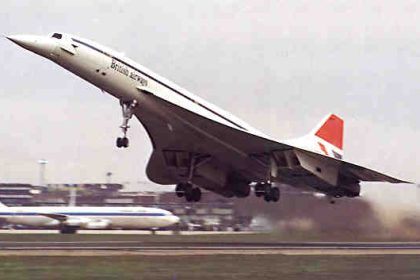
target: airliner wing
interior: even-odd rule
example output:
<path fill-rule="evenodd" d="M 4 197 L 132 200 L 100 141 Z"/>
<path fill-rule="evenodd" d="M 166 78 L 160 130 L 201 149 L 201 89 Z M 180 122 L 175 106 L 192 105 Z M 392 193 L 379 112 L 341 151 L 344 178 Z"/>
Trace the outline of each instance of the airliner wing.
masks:
<path fill-rule="evenodd" d="M 309 154 L 315 157 L 321 158 L 327 161 L 332 165 L 338 164 L 340 167 L 340 173 L 344 174 L 349 177 L 350 177 L 359 181 L 372 182 L 378 182 L 401 183 L 407 183 L 411 184 L 413 182 L 404 181 L 390 176 L 368 168 L 351 163 L 343 160 L 337 159 L 320 154 L 311 151 L 303 150 L 302 151 Z"/>
<path fill-rule="evenodd" d="M 54 219 L 59 221 L 62 222 L 66 221 L 68 218 L 68 216 L 63 214 L 49 213 L 39 213 L 39 215 L 46 216 L 46 217 Z"/>
<path fill-rule="evenodd" d="M 266 180 L 267 171 L 270 165 L 270 156 L 285 154 L 289 152 L 296 152 L 301 155 L 299 159 L 301 163 L 307 163 L 304 168 L 293 170 L 285 167 L 282 175 L 296 178 L 300 176 L 308 178 L 313 177 L 325 178 L 325 174 L 317 174 L 315 164 L 319 164 L 327 170 L 334 169 L 337 174 L 345 175 L 347 180 L 358 181 L 381 181 L 395 183 L 404 183 L 406 182 L 367 168 L 302 148 L 294 145 L 278 142 L 242 129 L 237 129 L 199 115 L 179 106 L 173 104 L 153 95 L 149 94 L 154 101 L 161 106 L 162 114 L 166 116 L 159 120 L 148 119 L 147 112 L 139 110 L 136 115 L 145 127 L 153 143 L 154 151 L 148 164 L 147 175 L 151 180 L 161 184 L 174 184 L 185 179 L 186 171 L 180 172 L 168 166 L 168 160 L 164 155 L 169 151 L 186 151 L 199 154 L 208 155 L 217 159 L 215 164 L 222 168 L 235 171 L 242 174 L 248 180 L 252 182 L 260 182 Z"/>
<path fill-rule="evenodd" d="M 407 183 L 412 184 L 412 182 L 406 181 L 401 180 L 381 173 L 374 170 L 370 169 L 351 163 L 343 161 L 343 169 L 342 167 L 343 172 L 349 172 L 356 178 L 361 181 L 378 182 L 400 183 Z"/>
<path fill-rule="evenodd" d="M 85 217 L 73 217 L 62 214 L 56 213 L 39 213 L 39 215 L 42 215 L 58 221 L 62 224 L 64 224 L 68 226 L 81 227 L 79 228 L 90 229 L 102 229 L 107 228 L 111 225 L 111 221 L 107 219 L 93 219 Z"/>

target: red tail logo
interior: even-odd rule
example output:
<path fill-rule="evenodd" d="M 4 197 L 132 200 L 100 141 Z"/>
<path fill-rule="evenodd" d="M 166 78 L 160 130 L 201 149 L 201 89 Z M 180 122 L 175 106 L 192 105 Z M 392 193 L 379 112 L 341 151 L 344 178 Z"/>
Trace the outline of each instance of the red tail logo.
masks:
<path fill-rule="evenodd" d="M 329 116 L 329 117 L 321 126 L 317 131 L 315 135 L 333 145 L 341 150 L 343 149 L 343 133 L 344 121 L 339 117 L 333 114 Z"/>

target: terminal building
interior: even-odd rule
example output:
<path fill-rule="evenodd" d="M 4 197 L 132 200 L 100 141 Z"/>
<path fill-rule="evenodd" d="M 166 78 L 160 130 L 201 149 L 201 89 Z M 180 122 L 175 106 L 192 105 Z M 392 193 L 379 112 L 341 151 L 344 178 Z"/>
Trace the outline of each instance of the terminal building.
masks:
<path fill-rule="evenodd" d="M 18 205 L 27 206 L 32 205 L 33 201 L 33 195 L 39 192 L 36 187 L 29 184 L 13 183 L 0 183 L 0 202 L 10 206 L 20 206 Z"/>

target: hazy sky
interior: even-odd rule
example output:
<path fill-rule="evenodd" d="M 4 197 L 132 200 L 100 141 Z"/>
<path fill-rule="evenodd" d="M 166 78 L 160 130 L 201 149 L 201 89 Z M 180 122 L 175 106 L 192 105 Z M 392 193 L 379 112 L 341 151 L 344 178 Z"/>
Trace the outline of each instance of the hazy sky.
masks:
<path fill-rule="evenodd" d="M 412 181 L 420 181 L 420 85 L 420 4 L 415 1 L 202 1 L 20 1 L 1 1 L 0 18 L 0 33 L 5 34 L 47 34 L 54 31 L 68 32 L 94 40 L 123 52 L 131 58 L 198 95 L 236 115 L 262 131 L 280 140 L 299 136 L 307 132 L 327 113 L 334 112 L 345 118 L 345 159 Z M 16 46 L 4 38 L 0 38 L 1 71 L 0 82 L 0 181 L 38 183 L 37 159 L 48 159 L 47 182 L 89 182 L 104 181 L 106 172 L 112 171 L 116 182 L 134 182 L 146 180 L 144 171 L 152 146 L 141 125 L 134 120 L 130 131 L 131 145 L 127 150 L 115 148 L 115 138 L 120 135 L 120 107 L 115 99 L 54 64 Z M 395 190 L 403 186 L 380 186 L 387 190 Z"/>

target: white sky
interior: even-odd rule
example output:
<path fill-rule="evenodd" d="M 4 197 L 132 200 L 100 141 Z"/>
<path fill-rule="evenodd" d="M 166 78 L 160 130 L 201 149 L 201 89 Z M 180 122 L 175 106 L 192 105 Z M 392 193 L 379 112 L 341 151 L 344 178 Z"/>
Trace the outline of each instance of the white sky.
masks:
<path fill-rule="evenodd" d="M 345 159 L 406 179 L 419 182 L 420 134 L 420 88 L 418 80 L 420 73 L 420 4 L 416 1 L 195 1 L 74 1 L 2 1 L 0 12 L 0 33 L 5 34 L 45 34 L 55 31 L 73 33 L 119 50 L 131 58 L 211 102 L 236 115 L 262 131 L 279 139 L 293 138 L 306 133 L 327 113 L 334 112 L 345 118 Z M 105 173 L 112 170 L 115 182 L 134 182 L 147 180 L 144 171 L 152 146 L 142 127 L 134 120 L 130 131 L 131 145 L 127 150 L 115 148 L 115 139 L 120 133 L 120 108 L 116 100 L 49 61 L 23 50 L 5 39 L 0 39 L 1 70 L 0 81 L 0 181 L 38 183 L 37 159 L 48 159 L 47 182 L 86 182 L 105 181 Z M 389 200 L 389 193 L 400 194 L 402 186 L 381 186 L 372 189 L 384 188 L 388 191 L 383 196 L 377 191 L 373 194 Z"/>

